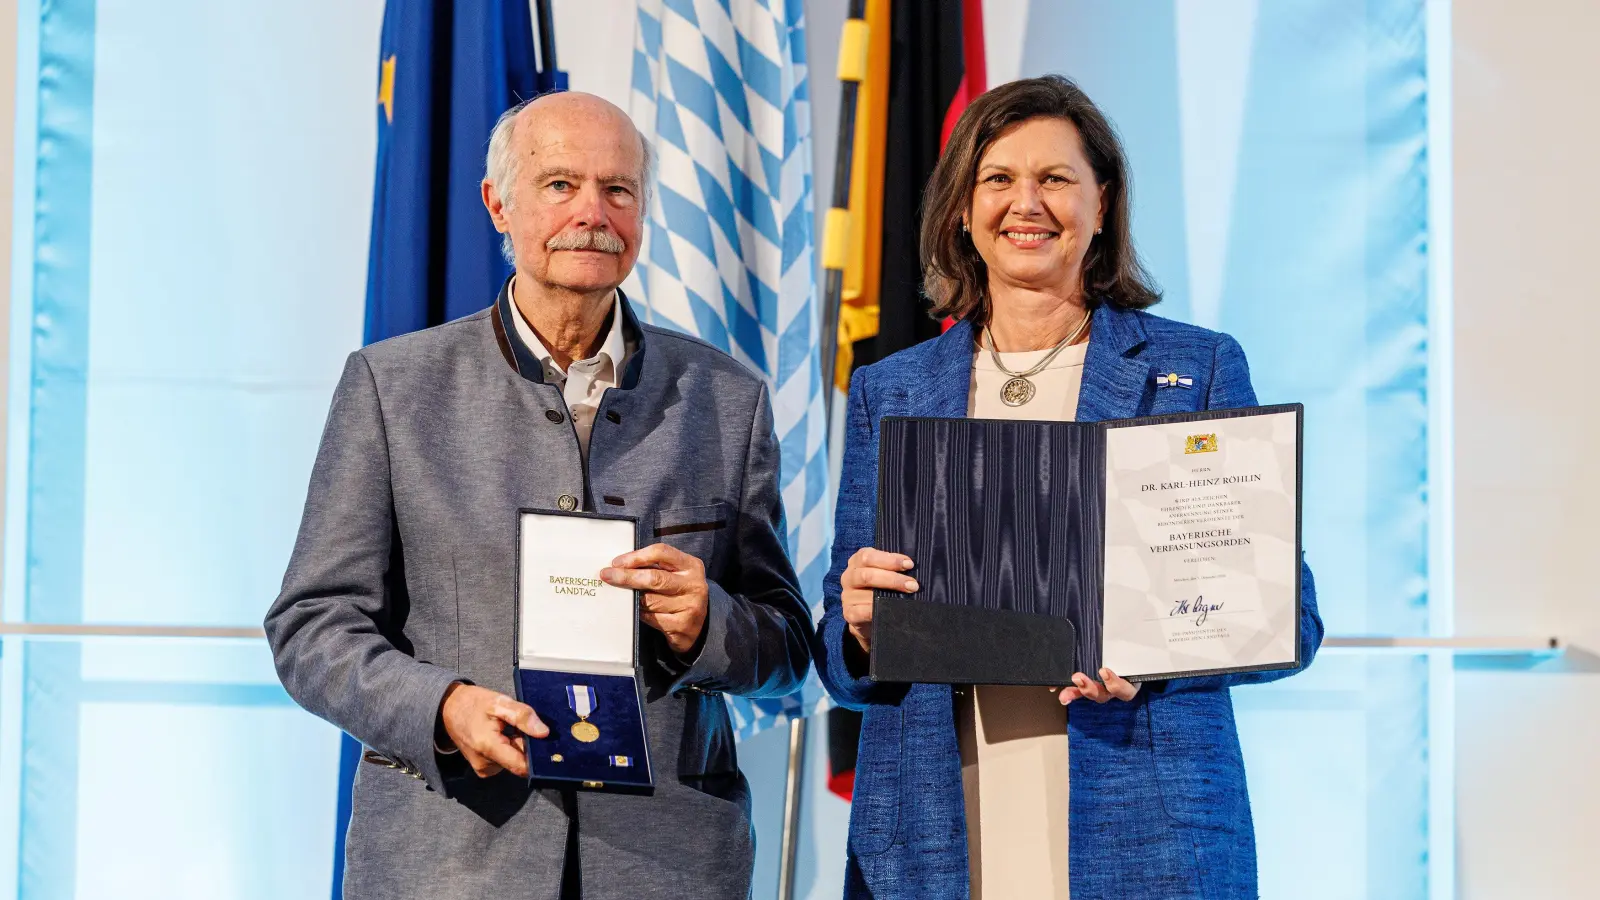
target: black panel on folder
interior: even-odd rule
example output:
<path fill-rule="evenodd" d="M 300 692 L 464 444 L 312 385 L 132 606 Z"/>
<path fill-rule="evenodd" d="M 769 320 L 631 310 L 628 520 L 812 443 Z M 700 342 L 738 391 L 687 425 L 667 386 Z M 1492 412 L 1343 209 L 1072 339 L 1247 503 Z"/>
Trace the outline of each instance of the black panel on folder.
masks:
<path fill-rule="evenodd" d="M 1010 684 L 1064 687 L 1070 684 L 1074 672 L 1075 627 L 1068 619 L 1045 615 L 947 605 L 895 595 L 875 597 L 869 675 L 874 681 L 964 684 Z"/>

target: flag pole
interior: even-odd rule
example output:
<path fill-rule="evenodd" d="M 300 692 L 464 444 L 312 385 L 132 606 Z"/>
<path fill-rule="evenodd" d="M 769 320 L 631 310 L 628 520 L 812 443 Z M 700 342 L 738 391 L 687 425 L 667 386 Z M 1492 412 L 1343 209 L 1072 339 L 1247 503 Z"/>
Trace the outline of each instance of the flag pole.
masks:
<path fill-rule="evenodd" d="M 534 8 L 537 34 L 537 47 L 541 71 L 553 71 L 557 69 L 556 46 L 554 38 L 553 17 L 550 0 L 535 0 Z"/>
<path fill-rule="evenodd" d="M 536 43 L 539 67 L 536 76 L 538 95 L 568 90 L 568 73 L 558 69 L 551 0 L 535 0 L 533 9 L 536 26 Z M 517 98 L 524 101 L 533 98 Z"/>
<path fill-rule="evenodd" d="M 839 124 L 830 208 L 825 217 L 822 260 L 825 282 L 822 322 L 821 373 L 824 385 L 825 421 L 831 423 L 835 390 L 834 381 L 838 353 L 839 321 L 849 244 L 849 212 L 859 88 L 866 76 L 869 52 L 866 0 L 851 0 L 841 37 L 837 71 L 841 86 Z"/>
<path fill-rule="evenodd" d="M 808 726 L 808 719 L 803 716 L 797 715 L 790 719 L 787 775 L 785 787 L 784 817 L 777 894 L 779 900 L 793 900 L 798 860 L 798 841 L 802 815 L 802 793 Z"/>

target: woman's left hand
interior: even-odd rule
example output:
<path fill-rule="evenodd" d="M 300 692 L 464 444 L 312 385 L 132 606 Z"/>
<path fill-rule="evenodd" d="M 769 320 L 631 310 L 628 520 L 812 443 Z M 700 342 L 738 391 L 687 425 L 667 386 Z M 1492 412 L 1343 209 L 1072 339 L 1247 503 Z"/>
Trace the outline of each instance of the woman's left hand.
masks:
<path fill-rule="evenodd" d="M 1061 704 L 1066 705 L 1080 698 L 1085 698 L 1102 704 L 1114 698 L 1125 701 L 1131 701 L 1139 691 L 1140 685 L 1133 684 L 1118 676 L 1108 668 L 1102 668 L 1099 673 L 1104 683 L 1102 685 L 1081 672 L 1073 676 L 1073 685 L 1062 690 L 1059 696 Z"/>

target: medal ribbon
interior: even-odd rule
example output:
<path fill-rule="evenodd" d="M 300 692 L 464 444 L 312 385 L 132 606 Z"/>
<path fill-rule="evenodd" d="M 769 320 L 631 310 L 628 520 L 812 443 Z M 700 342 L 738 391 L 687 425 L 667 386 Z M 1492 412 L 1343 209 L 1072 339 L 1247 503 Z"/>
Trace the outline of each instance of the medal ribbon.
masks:
<path fill-rule="evenodd" d="M 570 706 L 581 719 L 585 719 L 594 712 L 596 704 L 596 697 L 592 687 L 585 685 L 567 685 L 566 690 Z"/>

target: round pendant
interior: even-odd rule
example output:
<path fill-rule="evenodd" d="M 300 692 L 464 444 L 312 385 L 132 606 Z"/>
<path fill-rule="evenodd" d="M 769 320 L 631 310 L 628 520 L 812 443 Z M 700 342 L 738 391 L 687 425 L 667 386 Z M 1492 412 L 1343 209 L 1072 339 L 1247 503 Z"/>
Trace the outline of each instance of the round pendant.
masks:
<path fill-rule="evenodd" d="M 1035 385 L 1025 377 L 1018 376 L 1010 379 L 1003 386 L 1000 393 L 1002 401 L 1008 406 L 1015 407 L 1020 406 L 1030 401 L 1035 393 Z"/>
<path fill-rule="evenodd" d="M 600 731 L 596 726 L 586 721 L 580 721 L 571 726 L 571 733 L 574 738 L 581 742 L 588 743 L 596 741 L 600 736 Z"/>

